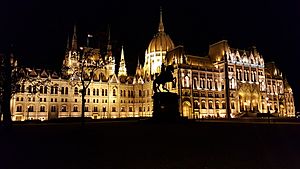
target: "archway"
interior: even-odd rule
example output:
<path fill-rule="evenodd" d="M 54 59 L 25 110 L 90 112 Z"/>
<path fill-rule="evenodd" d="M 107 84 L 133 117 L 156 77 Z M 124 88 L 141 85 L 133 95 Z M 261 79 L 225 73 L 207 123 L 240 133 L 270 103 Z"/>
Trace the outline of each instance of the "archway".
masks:
<path fill-rule="evenodd" d="M 183 112 L 182 113 L 183 117 L 186 117 L 191 118 L 192 113 L 191 108 L 191 103 L 188 101 L 184 101 L 182 105 L 183 106 L 182 109 Z"/>

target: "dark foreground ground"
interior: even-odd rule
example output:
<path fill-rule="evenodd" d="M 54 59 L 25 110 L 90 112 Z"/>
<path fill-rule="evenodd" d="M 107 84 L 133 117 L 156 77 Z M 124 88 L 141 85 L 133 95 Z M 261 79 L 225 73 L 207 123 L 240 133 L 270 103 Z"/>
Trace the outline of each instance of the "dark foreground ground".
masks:
<path fill-rule="evenodd" d="M 10 132 L 5 132 L 0 128 L 1 145 L 0 152 L 0 169 L 101 169 L 300 169 L 300 125 L 290 125 L 286 124 L 278 125 L 233 123 L 209 123 L 205 122 L 199 123 L 171 124 L 156 124 L 140 122 L 106 122 L 104 123 L 87 123 L 83 129 L 79 123 L 36 125 L 15 125 Z"/>

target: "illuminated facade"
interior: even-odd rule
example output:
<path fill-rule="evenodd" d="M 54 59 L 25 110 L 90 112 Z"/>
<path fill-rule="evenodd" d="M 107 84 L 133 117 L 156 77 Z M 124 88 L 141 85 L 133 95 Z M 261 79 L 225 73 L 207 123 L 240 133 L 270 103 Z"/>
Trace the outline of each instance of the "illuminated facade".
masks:
<path fill-rule="evenodd" d="M 210 45 L 208 55 L 203 57 L 185 54 L 183 46 L 175 46 L 172 39 L 165 33 L 161 11 L 158 32 L 150 42 L 145 52 L 145 61 L 143 67 L 138 60 L 135 76 L 128 76 L 125 62 L 126 58 L 123 47 L 121 53 L 118 73 L 115 72 L 115 58 L 112 53 L 110 43 L 108 43 L 106 55 L 102 57 L 99 49 L 92 49 L 94 58 L 104 63 L 104 66 L 96 70 L 95 75 L 86 93 L 85 116 L 96 119 L 105 118 L 152 117 L 152 79 L 160 72 L 161 64 L 167 65 L 172 64 L 175 68 L 176 85 L 173 89 L 171 84 L 167 84 L 168 88 L 180 96 L 180 111 L 182 116 L 190 118 L 221 118 L 226 116 L 226 95 L 225 88 L 229 87 L 229 101 L 231 117 L 254 116 L 258 114 L 269 112 L 275 116 L 286 117 L 295 116 L 295 110 L 292 90 L 287 81 L 273 63 L 266 63 L 254 46 L 247 51 L 231 48 L 226 40 Z M 22 84 L 19 92 L 14 95 L 11 101 L 11 108 L 13 119 L 17 121 L 31 119 L 45 120 L 66 117 L 81 117 L 81 101 L 80 84 L 74 85 L 74 79 L 64 76 L 64 72 L 59 72 L 26 68 L 19 71 L 35 80 L 29 80 Z M 71 44 L 67 48 L 63 65 L 77 69 L 80 63 L 80 50 L 77 46 L 76 27 L 74 27 L 74 32 Z M 229 86 L 225 85 L 225 57 L 227 57 Z M 41 81 L 49 80 L 48 85 L 36 85 Z"/>

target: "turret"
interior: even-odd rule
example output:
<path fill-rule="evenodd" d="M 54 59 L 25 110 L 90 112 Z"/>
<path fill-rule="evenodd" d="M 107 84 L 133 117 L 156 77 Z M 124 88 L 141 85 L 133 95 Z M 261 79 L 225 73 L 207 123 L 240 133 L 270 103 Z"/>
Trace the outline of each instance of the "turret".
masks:
<path fill-rule="evenodd" d="M 127 72 L 125 60 L 124 53 L 123 45 L 122 47 L 121 52 L 120 64 L 119 67 L 118 76 L 127 76 Z"/>

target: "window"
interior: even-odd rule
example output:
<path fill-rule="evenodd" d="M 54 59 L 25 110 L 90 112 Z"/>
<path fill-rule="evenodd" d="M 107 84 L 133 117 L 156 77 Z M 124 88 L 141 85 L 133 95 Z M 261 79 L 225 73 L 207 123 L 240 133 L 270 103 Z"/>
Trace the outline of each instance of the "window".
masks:
<path fill-rule="evenodd" d="M 47 86 L 45 86 L 44 89 L 44 94 L 47 94 Z"/>
<path fill-rule="evenodd" d="M 206 109 L 206 104 L 204 100 L 201 102 L 201 107 L 202 109 Z"/>
<path fill-rule="evenodd" d="M 226 105 L 224 101 L 222 103 L 222 108 L 225 109 L 226 107 Z"/>
<path fill-rule="evenodd" d="M 33 112 L 34 111 L 34 107 L 33 106 L 29 106 L 28 108 L 28 112 Z"/>
<path fill-rule="evenodd" d="M 90 88 L 88 88 L 87 91 L 87 95 L 90 95 Z"/>
<path fill-rule="evenodd" d="M 17 106 L 17 112 L 22 112 L 22 106 Z"/>
<path fill-rule="evenodd" d="M 19 101 L 19 97 L 18 98 L 17 96 L 16 101 Z"/>
<path fill-rule="evenodd" d="M 195 100 L 194 103 L 194 109 L 199 109 L 199 102 Z"/>
<path fill-rule="evenodd" d="M 139 97 L 143 96 L 142 95 L 142 91 L 140 89 L 139 91 Z"/>
<path fill-rule="evenodd" d="M 235 105 L 234 102 L 231 102 L 231 109 L 235 109 Z"/>
<path fill-rule="evenodd" d="M 128 89 L 128 97 L 131 97 L 130 92 Z"/>
<path fill-rule="evenodd" d="M 45 106 L 40 106 L 40 112 L 45 112 Z"/>
<path fill-rule="evenodd" d="M 42 95 L 43 93 L 43 86 L 40 86 L 40 89 L 39 91 Z"/>
<path fill-rule="evenodd" d="M 116 112 L 116 107 L 112 107 L 112 112 Z"/>
<path fill-rule="evenodd" d="M 21 101 L 23 101 L 23 97 L 21 97 Z"/>
<path fill-rule="evenodd" d="M 93 96 L 95 96 L 95 89 L 93 89 Z"/>
<path fill-rule="evenodd" d="M 105 96 L 107 96 L 107 89 L 105 89 Z"/>
<path fill-rule="evenodd" d="M 65 102 L 67 102 L 67 98 L 66 97 Z"/>
<path fill-rule="evenodd" d="M 68 95 L 68 87 L 66 87 L 65 90 L 65 94 Z"/>
<path fill-rule="evenodd" d="M 85 107 L 84 111 L 87 112 L 89 111 L 89 108 L 87 107 Z"/>
<path fill-rule="evenodd" d="M 55 89 L 55 94 L 58 94 L 58 87 L 53 88 Z"/>
<path fill-rule="evenodd" d="M 62 87 L 61 90 L 61 94 L 64 94 L 65 92 L 64 87 Z"/>
<path fill-rule="evenodd" d="M 44 99 L 40 98 L 40 102 L 44 101 L 42 100 Z"/>
<path fill-rule="evenodd" d="M 102 89 L 102 96 L 104 96 L 104 89 Z"/>
<path fill-rule="evenodd" d="M 142 107 L 139 107 L 139 112 L 142 112 Z"/>
<path fill-rule="evenodd" d="M 74 92 L 75 95 L 78 95 L 78 89 L 79 88 L 75 87 Z"/>
<path fill-rule="evenodd" d="M 93 109 L 94 112 L 98 112 L 98 107 L 94 107 L 94 111 Z"/>
<path fill-rule="evenodd" d="M 51 94 L 54 94 L 54 88 L 55 87 L 51 86 L 51 91 L 50 89 Z"/>
<path fill-rule="evenodd" d="M 56 112 L 56 106 L 51 106 L 51 112 Z"/>
<path fill-rule="evenodd" d="M 122 97 L 123 92 L 124 91 L 120 90 L 120 96 Z"/>
<path fill-rule="evenodd" d="M 103 112 L 106 112 L 106 108 L 105 105 L 102 109 Z"/>
<path fill-rule="evenodd" d="M 46 102 L 46 98 L 44 98 L 44 102 Z"/>
<path fill-rule="evenodd" d="M 73 112 L 78 112 L 78 107 L 76 106 L 73 107 Z"/>
<path fill-rule="evenodd" d="M 57 102 L 57 98 L 55 98 L 55 102 Z"/>
<path fill-rule="evenodd" d="M 215 104 L 215 108 L 218 109 L 219 109 L 219 101 L 216 101 Z"/>
<path fill-rule="evenodd" d="M 116 89 L 113 89 L 113 96 L 116 96 Z"/>
<path fill-rule="evenodd" d="M 133 112 L 133 108 L 131 107 L 129 107 L 129 112 Z"/>
<path fill-rule="evenodd" d="M 194 78 L 193 81 L 193 89 L 197 89 L 197 78 Z"/>
<path fill-rule="evenodd" d="M 61 112 L 67 112 L 67 108 L 64 104 L 61 108 Z"/>
<path fill-rule="evenodd" d="M 113 103 L 115 103 L 115 100 L 113 100 Z"/>
<path fill-rule="evenodd" d="M 33 89 L 33 93 L 34 93 L 38 92 L 36 90 L 36 86 L 34 86 Z"/>
<path fill-rule="evenodd" d="M 28 92 L 31 93 L 32 91 L 32 86 L 30 84 L 28 87 Z"/>
<path fill-rule="evenodd" d="M 209 109 L 212 109 L 213 108 L 213 104 L 212 101 L 209 101 Z"/>
<path fill-rule="evenodd" d="M 99 89 L 97 89 L 97 96 L 99 96 Z"/>

